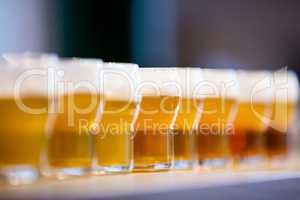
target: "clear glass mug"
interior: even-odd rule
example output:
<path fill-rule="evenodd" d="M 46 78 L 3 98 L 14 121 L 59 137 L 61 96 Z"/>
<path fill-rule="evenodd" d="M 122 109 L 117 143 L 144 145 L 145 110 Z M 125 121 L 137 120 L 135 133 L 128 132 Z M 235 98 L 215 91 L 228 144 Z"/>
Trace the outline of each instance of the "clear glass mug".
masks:
<path fill-rule="evenodd" d="M 53 87 L 53 74 L 48 67 L 49 61 L 45 57 L 43 61 L 36 61 L 35 65 L 27 65 L 21 60 L 16 58 L 16 63 L 12 64 L 8 62 L 4 63 L 0 68 L 1 79 L 0 90 L 0 108 L 1 112 L 0 116 L 1 120 L 0 131 L 0 168 L 1 180 L 14 185 L 29 183 L 37 180 L 40 174 L 40 167 L 42 164 L 45 140 L 45 131 L 47 124 L 49 105 L 53 98 L 49 96 L 49 92 Z"/>

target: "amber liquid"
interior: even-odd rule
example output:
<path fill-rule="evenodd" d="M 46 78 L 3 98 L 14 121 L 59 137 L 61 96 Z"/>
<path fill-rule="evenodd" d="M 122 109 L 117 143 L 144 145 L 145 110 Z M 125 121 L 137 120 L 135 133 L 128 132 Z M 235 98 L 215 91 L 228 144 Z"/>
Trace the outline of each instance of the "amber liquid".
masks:
<path fill-rule="evenodd" d="M 232 99 L 227 99 L 209 98 L 204 100 L 203 108 L 204 110 L 202 114 L 197 134 L 197 140 L 198 158 L 199 162 L 207 160 L 222 159 L 226 159 L 229 153 L 228 148 L 228 134 L 232 134 L 231 121 L 233 120 L 234 114 L 236 110 L 237 105 L 237 101 Z"/>
<path fill-rule="evenodd" d="M 251 108 L 250 104 L 241 102 L 239 106 L 237 116 L 235 122 L 235 134 L 230 137 L 230 146 L 231 154 L 235 157 L 245 157 L 262 156 L 263 152 L 263 134 L 265 133 L 265 129 L 267 125 L 260 119 L 255 115 L 255 112 L 261 116 L 270 117 L 271 112 L 270 111 L 270 106 L 265 103 L 259 103 L 253 104 L 253 107 Z"/>
<path fill-rule="evenodd" d="M 200 110 L 202 104 L 200 100 L 186 99 L 182 99 L 174 127 L 174 157 L 175 163 L 178 161 L 186 161 L 193 162 L 195 158 L 195 145 L 194 134 L 193 130 L 197 124 L 200 118 L 201 113 Z"/>
<path fill-rule="evenodd" d="M 159 166 L 165 166 L 163 168 L 167 168 L 171 167 L 173 156 L 173 139 L 170 127 L 175 116 L 179 102 L 179 97 L 169 96 L 161 96 L 157 97 L 153 96 L 144 96 L 141 101 L 140 108 L 137 119 L 135 123 L 134 150 L 134 170 L 154 170 L 160 168 Z"/>
<path fill-rule="evenodd" d="M 91 163 L 91 135 L 90 128 L 96 118 L 96 114 L 100 101 L 100 95 L 94 95 L 87 93 L 75 93 L 77 94 L 64 95 L 59 100 L 60 110 L 51 120 L 51 125 L 52 125 L 48 134 L 48 162 L 50 167 L 55 168 L 83 168 L 90 167 Z M 84 113 L 76 111 L 74 105 L 78 108 L 83 109 L 90 107 L 91 109 L 85 111 Z M 96 104 L 93 106 L 90 104 L 96 100 Z"/>
<path fill-rule="evenodd" d="M 280 132 L 272 128 L 268 128 L 268 129 L 265 135 L 265 144 L 266 152 L 268 157 L 271 158 L 278 156 L 287 156 L 288 150 L 288 140 L 287 133 L 285 132 Z"/>
<path fill-rule="evenodd" d="M 47 118 L 47 112 L 42 114 L 31 114 L 24 111 L 19 108 L 16 103 L 14 98 L 4 98 L 4 97 L 0 99 L 0 107 L 1 113 L 0 118 L 1 122 L 0 129 L 0 168 L 8 167 L 12 167 L 22 165 L 26 165 L 35 167 L 39 166 L 40 160 L 41 150 L 45 140 L 45 133 L 44 131 Z M 27 107 L 34 109 L 47 108 L 48 104 L 48 100 L 47 97 L 31 96 L 21 98 L 23 104 Z"/>
<path fill-rule="evenodd" d="M 273 112 L 271 126 L 269 127 L 268 128 L 266 132 L 264 142 L 265 140 L 265 149 L 266 153 L 269 158 L 280 156 L 287 156 L 288 150 L 288 131 L 289 127 L 293 122 L 294 115 L 295 109 L 296 109 L 294 104 L 290 103 L 286 104 L 287 103 L 278 103 L 277 105 L 273 104 Z"/>
<path fill-rule="evenodd" d="M 98 167 L 124 167 L 130 169 L 132 162 L 132 152 L 133 144 L 132 135 L 133 135 L 131 127 L 136 109 L 136 103 L 134 102 L 115 100 L 113 101 L 109 100 L 104 102 L 104 111 L 99 125 L 98 134 L 96 134 L 94 143 L 95 147 L 95 155 Z"/>

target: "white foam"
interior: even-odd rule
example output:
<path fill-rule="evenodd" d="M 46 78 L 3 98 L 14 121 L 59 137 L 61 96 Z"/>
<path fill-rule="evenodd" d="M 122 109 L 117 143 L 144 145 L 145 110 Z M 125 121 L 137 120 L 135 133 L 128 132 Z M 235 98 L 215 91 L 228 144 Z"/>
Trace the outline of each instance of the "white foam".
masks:
<path fill-rule="evenodd" d="M 202 69 L 202 73 L 203 81 L 202 81 L 200 86 L 197 91 L 198 95 L 204 98 L 219 98 L 219 97 L 232 99 L 236 99 L 238 95 L 239 91 L 239 85 L 237 80 L 237 76 L 235 71 L 230 69 Z"/>
<path fill-rule="evenodd" d="M 291 102 L 293 103 L 298 102 L 299 96 L 299 81 L 297 76 L 295 73 L 295 72 L 289 70 L 283 69 L 284 70 L 276 71 L 273 74 L 273 82 L 275 90 L 276 98 L 277 101 L 286 101 Z"/>
<path fill-rule="evenodd" d="M 74 65 L 84 67 L 86 67 L 98 65 L 102 65 L 103 64 L 103 60 L 102 59 L 90 58 L 81 58 L 73 57 L 71 58 L 60 58 L 60 60 L 59 60 L 62 66 L 63 65 L 70 66 Z"/>
<path fill-rule="evenodd" d="M 64 93 L 82 92 L 86 92 L 99 93 L 100 91 L 100 77 L 101 71 L 103 67 L 103 63 L 102 60 L 94 59 L 71 59 L 62 59 L 59 64 L 59 73 L 61 81 L 63 81 L 66 87 L 65 88 Z"/>
<path fill-rule="evenodd" d="M 16 90 L 20 91 L 22 96 L 49 96 L 54 89 L 53 76 L 53 72 L 58 64 L 57 56 L 53 54 L 45 54 L 22 53 L 18 54 L 5 54 L 2 56 L 0 70 L 1 68 L 1 77 L 0 96 L 5 97 L 13 97 L 17 98 L 20 93 Z"/>
<path fill-rule="evenodd" d="M 139 68 L 139 73 L 141 81 L 138 88 L 138 93 L 143 96 L 181 96 L 180 92 L 179 76 L 176 68 Z"/>
<path fill-rule="evenodd" d="M 132 102 L 133 101 L 138 101 L 138 96 L 136 95 L 137 91 L 136 91 L 138 86 L 140 82 L 139 73 L 138 74 L 139 67 L 137 64 L 127 63 L 104 63 L 102 73 L 100 78 L 101 82 L 102 89 L 105 99 L 110 100 L 120 100 Z"/>
<path fill-rule="evenodd" d="M 274 89 L 272 85 L 272 75 L 273 74 L 268 71 L 264 70 L 238 70 L 237 75 L 238 73 L 238 79 L 240 87 L 240 94 L 238 95 L 241 102 L 272 102 Z"/>
<path fill-rule="evenodd" d="M 35 96 L 49 96 L 49 98 L 55 97 L 56 95 L 65 93 L 82 92 L 100 93 L 100 73 L 103 66 L 102 60 L 90 59 L 67 59 L 56 63 L 54 67 L 44 67 L 37 64 L 43 61 L 37 60 L 33 57 L 29 57 L 33 59 L 30 65 L 28 61 L 26 65 L 20 58 L 16 59 L 19 63 L 8 63 L 10 62 L 1 63 L 0 70 L 1 79 L 0 80 L 0 96 L 5 97 L 17 97 L 19 93 L 15 90 L 19 87 L 22 95 Z M 29 58 L 28 56 L 20 55 L 14 55 L 17 56 Z M 34 61 L 36 65 L 32 64 Z"/>
<path fill-rule="evenodd" d="M 200 68 L 176 68 L 178 72 L 177 71 L 179 78 L 179 84 L 181 87 L 181 91 L 182 97 L 187 98 L 197 98 L 197 89 L 200 84 L 201 84 L 202 80 L 202 73 Z"/>
<path fill-rule="evenodd" d="M 0 98 L 17 98 L 21 96 L 48 96 L 48 89 L 52 86 L 49 86 L 48 81 L 48 75 L 46 69 L 37 69 L 17 68 L 5 67 L 1 67 L 0 70 L 1 77 L 0 82 Z"/>

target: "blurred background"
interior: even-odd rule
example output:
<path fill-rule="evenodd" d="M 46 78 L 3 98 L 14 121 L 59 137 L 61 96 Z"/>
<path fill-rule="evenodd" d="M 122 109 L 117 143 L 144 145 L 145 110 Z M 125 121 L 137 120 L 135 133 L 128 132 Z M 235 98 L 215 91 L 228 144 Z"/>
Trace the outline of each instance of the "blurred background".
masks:
<path fill-rule="evenodd" d="M 191 66 L 258 69 L 276 69 L 286 66 L 300 72 L 300 15 L 300 1 L 294 0 L 253 0 L 249 1 L 229 0 L 224 1 L 210 0 L 118 0 L 104 1 L 46 0 L 28 0 L 24 1 L 14 0 L 1 0 L 0 5 L 0 53 L 29 51 L 56 52 L 61 56 L 74 57 L 97 57 L 102 58 L 106 61 L 133 62 L 143 66 Z"/>

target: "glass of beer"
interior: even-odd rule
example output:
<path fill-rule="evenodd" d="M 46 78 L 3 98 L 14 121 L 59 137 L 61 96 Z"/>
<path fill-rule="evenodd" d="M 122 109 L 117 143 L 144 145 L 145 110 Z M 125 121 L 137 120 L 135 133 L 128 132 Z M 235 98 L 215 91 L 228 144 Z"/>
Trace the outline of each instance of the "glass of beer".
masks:
<path fill-rule="evenodd" d="M 58 99 L 52 113 L 49 118 L 49 124 L 47 130 L 47 161 L 43 169 L 44 176 L 54 176 L 60 178 L 64 178 L 70 176 L 81 176 L 90 170 L 92 161 L 92 135 L 96 125 L 97 114 L 103 99 L 100 93 L 100 82 L 99 78 L 103 64 L 101 60 L 79 59 L 65 59 L 60 61 L 59 66 L 59 70 L 60 80 L 57 86 L 58 94 Z"/>
<path fill-rule="evenodd" d="M 134 124 L 134 171 L 157 171 L 170 169 L 173 159 L 173 136 L 172 132 L 179 107 L 180 99 L 180 87 L 178 83 L 179 78 L 177 70 L 174 68 L 140 68 L 139 71 L 141 82 L 139 85 L 138 92 L 141 96 L 141 100 L 138 106 L 138 111 L 137 118 Z"/>
<path fill-rule="evenodd" d="M 0 179 L 14 185 L 30 183 L 36 180 L 39 176 L 39 168 L 41 164 L 42 151 L 45 140 L 45 130 L 48 112 L 48 101 L 51 97 L 48 98 L 48 91 L 52 86 L 48 80 L 49 79 L 48 70 L 39 66 L 32 67 L 21 65 L 6 65 L 0 67 L 1 80 L 0 89 L 0 107 L 1 113 L 0 117 L 1 121 L 0 128 Z"/>
<path fill-rule="evenodd" d="M 200 169 L 222 169 L 229 166 L 229 158 L 228 137 L 233 133 L 233 121 L 235 118 L 238 101 L 237 99 L 239 90 L 239 86 L 236 75 L 236 72 L 232 70 L 220 69 L 202 69 L 203 81 L 199 91 L 204 100 L 203 105 L 203 110 L 200 122 L 197 131 L 196 141 L 197 149 L 197 153 Z"/>
<path fill-rule="evenodd" d="M 267 129 L 264 140 L 265 144 L 265 152 L 268 158 L 269 167 L 274 168 L 279 168 L 287 166 L 287 159 L 289 155 L 290 149 L 289 141 L 292 137 L 293 126 L 299 97 L 299 84 L 297 76 L 293 71 L 289 71 L 286 69 L 273 72 L 274 98 L 272 102 L 273 108 L 273 112 L 269 126 Z"/>
<path fill-rule="evenodd" d="M 177 68 L 178 72 L 180 78 L 179 83 L 181 87 L 182 100 L 181 101 L 180 106 L 174 127 L 174 163 L 173 168 L 178 169 L 191 169 L 195 166 L 196 162 L 195 155 L 195 142 L 194 135 L 200 120 L 202 109 L 202 102 L 201 98 L 197 94 L 197 89 L 201 86 L 202 76 L 200 68 Z"/>
<path fill-rule="evenodd" d="M 111 173 L 130 172 L 133 166 L 133 142 L 132 138 L 133 132 L 133 124 L 137 114 L 136 110 L 139 98 L 137 98 L 136 91 L 139 81 L 138 65 L 126 63 L 104 63 L 103 72 L 101 77 L 102 87 L 101 93 L 104 95 L 104 101 L 101 115 L 99 120 L 97 133 L 95 134 L 94 141 L 94 160 L 95 166 L 93 166 L 93 174 Z"/>
<path fill-rule="evenodd" d="M 263 161 L 263 136 L 269 124 L 272 111 L 273 94 L 272 75 L 269 71 L 250 71 L 240 70 L 238 73 L 238 79 L 240 84 L 239 105 L 234 125 L 235 129 L 234 134 L 230 136 L 230 146 L 231 154 L 233 157 L 233 163 L 234 167 L 238 166 L 241 169 L 246 169 L 262 167 Z"/>

